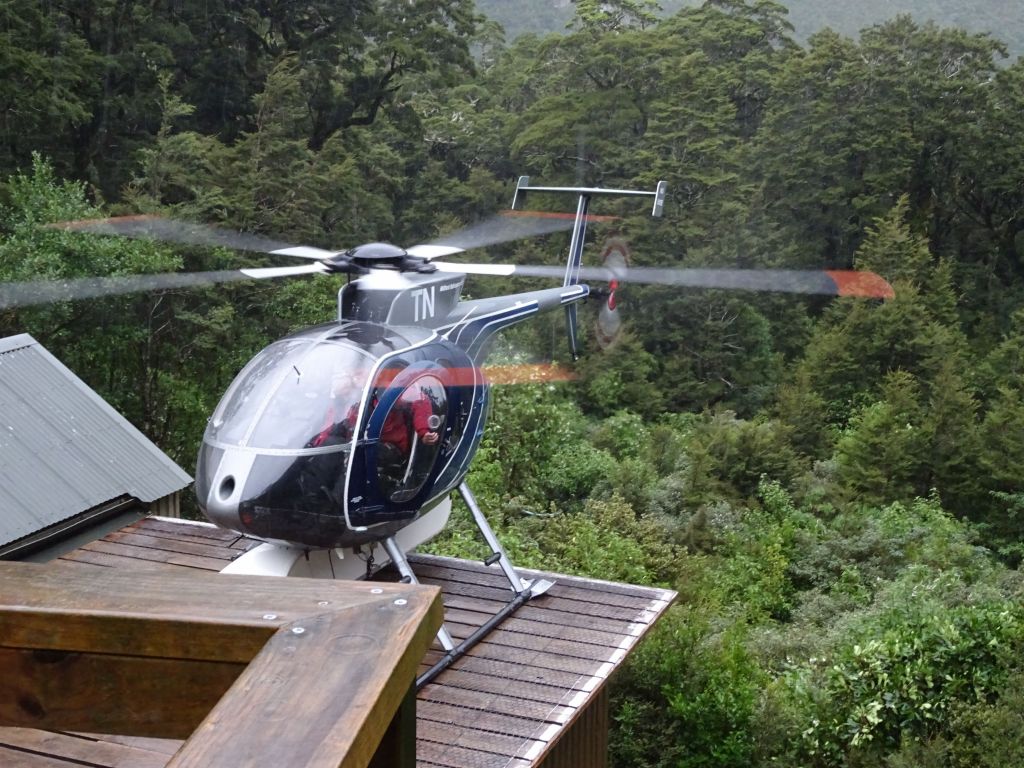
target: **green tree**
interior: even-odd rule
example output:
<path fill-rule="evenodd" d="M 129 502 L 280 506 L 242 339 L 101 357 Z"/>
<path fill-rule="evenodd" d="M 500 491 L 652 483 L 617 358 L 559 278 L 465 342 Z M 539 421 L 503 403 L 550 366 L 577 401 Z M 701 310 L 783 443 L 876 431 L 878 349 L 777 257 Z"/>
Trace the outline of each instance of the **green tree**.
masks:
<path fill-rule="evenodd" d="M 809 256 L 837 264 L 847 263 L 858 246 L 866 224 L 892 206 L 898 194 L 908 191 L 915 210 L 931 214 L 927 233 L 944 242 L 951 221 L 962 222 L 959 206 L 972 183 L 970 165 L 960 162 L 961 150 L 976 141 L 977 115 L 986 113 L 987 85 L 995 74 L 999 44 L 983 36 L 971 36 L 961 31 L 918 25 L 905 15 L 863 31 L 859 44 L 827 30 L 810 38 L 808 51 L 789 59 L 776 84 L 776 96 L 758 138 L 757 163 L 765 181 L 765 203 L 768 213 L 803 243 Z"/>
<path fill-rule="evenodd" d="M 602 32 L 617 31 L 630 26 L 638 26 L 642 28 L 655 22 L 655 11 L 659 8 L 655 0 L 612 0 L 611 2 L 599 0 L 572 0 L 575 6 L 576 22 L 581 28 L 598 30 Z"/>
<path fill-rule="evenodd" d="M 927 456 L 931 437 L 924 425 L 924 414 L 920 405 L 921 393 L 919 382 L 909 373 L 897 371 L 888 374 L 883 385 L 881 399 L 861 409 L 851 420 L 849 427 L 839 439 L 835 448 L 840 479 L 856 493 L 858 498 L 869 504 L 885 503 L 890 500 L 908 500 L 928 492 Z"/>

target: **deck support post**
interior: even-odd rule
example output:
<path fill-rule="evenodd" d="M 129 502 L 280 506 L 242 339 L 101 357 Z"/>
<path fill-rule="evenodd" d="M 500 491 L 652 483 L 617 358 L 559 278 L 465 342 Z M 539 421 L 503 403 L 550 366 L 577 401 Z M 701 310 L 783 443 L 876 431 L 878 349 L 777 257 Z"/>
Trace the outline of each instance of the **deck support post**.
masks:
<path fill-rule="evenodd" d="M 416 685 L 411 685 L 388 727 L 368 768 L 416 768 Z"/>

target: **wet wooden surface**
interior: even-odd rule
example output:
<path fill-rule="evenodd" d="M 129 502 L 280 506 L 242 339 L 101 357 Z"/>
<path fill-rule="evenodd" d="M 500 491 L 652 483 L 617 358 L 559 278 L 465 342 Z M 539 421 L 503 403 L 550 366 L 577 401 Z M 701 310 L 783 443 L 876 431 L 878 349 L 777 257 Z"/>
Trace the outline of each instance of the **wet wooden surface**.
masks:
<path fill-rule="evenodd" d="M 546 594 L 530 601 L 417 696 L 417 766 L 457 768 L 523 767 L 539 765 L 577 720 L 590 722 L 588 705 L 597 701 L 610 676 L 676 596 L 671 591 L 545 573 L 557 583 Z M 216 571 L 257 543 L 210 525 L 148 518 L 63 556 L 62 561 L 71 570 L 106 568 L 178 571 L 183 568 Z M 20 729 L 0 729 L 0 765 L 68 767 L 86 762 L 98 766 L 163 766 L 179 741 L 141 741 L 118 737 L 48 734 Z M 467 636 L 497 611 L 512 595 L 501 571 L 476 562 L 418 555 L 409 558 L 420 582 L 442 588 L 446 624 L 457 640 Z M 441 654 L 435 643 L 418 669 L 424 672 Z M 376 576 L 379 581 L 396 580 L 387 569 Z M 526 579 L 537 574 L 523 570 Z"/>
<path fill-rule="evenodd" d="M 18 729 L 82 730 L 147 737 L 185 739 L 167 763 L 177 768 L 215 766 L 365 768 L 375 759 L 387 731 L 395 724 L 383 749 L 390 755 L 405 735 L 411 745 L 415 737 L 415 709 L 404 708 L 417 668 L 441 624 L 442 606 L 438 588 L 415 585 L 237 576 L 195 570 L 168 572 L 100 567 L 87 570 L 62 564 L 0 563 L 0 675 L 6 695 L 0 697 L 0 724 Z M 3 746 L 23 761 L 30 751 L 52 763 L 53 757 L 39 750 L 47 737 L 17 729 Z M 129 744 L 102 747 L 110 758 L 133 746 Z M 82 751 L 82 741 L 66 740 L 64 748 Z M 415 765 L 411 747 L 404 768 Z"/>

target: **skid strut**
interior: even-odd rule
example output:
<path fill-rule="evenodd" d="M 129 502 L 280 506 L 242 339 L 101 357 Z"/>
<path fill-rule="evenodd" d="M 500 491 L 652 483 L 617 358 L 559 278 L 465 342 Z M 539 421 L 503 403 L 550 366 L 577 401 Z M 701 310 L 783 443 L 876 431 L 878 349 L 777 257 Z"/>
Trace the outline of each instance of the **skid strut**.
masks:
<path fill-rule="evenodd" d="M 484 561 L 488 565 L 498 563 L 507 577 L 512 591 L 518 595 L 530 589 L 532 596 L 537 596 L 547 591 L 554 584 L 546 580 L 536 580 L 532 582 L 525 582 L 519 577 L 506 553 L 481 510 L 467 484 L 463 481 L 458 487 L 459 492 L 470 511 L 478 528 L 492 551 L 492 555 Z"/>
<path fill-rule="evenodd" d="M 403 581 L 407 583 L 419 583 L 414 574 L 404 554 L 392 536 L 384 540 L 383 545 L 387 554 L 396 567 Z M 443 623 L 437 634 L 437 638 L 446 652 L 452 652 L 457 646 Z"/>
<path fill-rule="evenodd" d="M 459 644 L 455 643 L 446 627 L 442 625 L 437 636 L 445 652 L 438 662 L 416 679 L 416 691 L 422 689 L 487 635 L 520 607 L 531 599 L 544 593 L 553 585 L 552 581 L 541 579 L 525 581 L 519 577 L 467 485 L 463 482 L 459 487 L 459 491 L 492 553 L 484 562 L 488 565 L 499 564 L 507 579 L 514 596 L 508 603 L 485 623 Z M 419 583 L 398 543 L 392 537 L 384 540 L 383 545 L 389 557 L 398 570 L 403 581 L 410 583 Z"/>

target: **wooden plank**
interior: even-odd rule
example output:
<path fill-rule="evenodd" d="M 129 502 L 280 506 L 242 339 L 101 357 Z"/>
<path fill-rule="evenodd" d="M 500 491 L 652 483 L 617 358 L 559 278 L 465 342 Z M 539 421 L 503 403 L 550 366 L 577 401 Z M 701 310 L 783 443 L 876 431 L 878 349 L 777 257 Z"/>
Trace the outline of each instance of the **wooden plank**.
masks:
<path fill-rule="evenodd" d="M 422 583 L 431 583 L 436 581 L 477 584 L 504 588 L 505 594 L 511 594 L 507 580 L 501 572 L 482 568 L 476 569 L 454 568 L 448 565 L 419 562 L 417 557 L 417 562 L 413 564 L 413 569 Z M 577 580 L 557 582 L 544 597 L 550 598 L 555 597 L 603 605 L 611 605 L 628 608 L 638 608 L 649 604 L 656 599 L 655 594 L 638 594 L 611 592 L 586 588 Z"/>
<path fill-rule="evenodd" d="M 113 532 L 104 537 L 104 541 L 139 548 L 143 548 L 209 557 L 224 560 L 225 564 L 236 558 L 240 553 L 236 550 L 214 544 L 197 543 L 177 538 L 153 536 L 146 533 L 140 533 L 121 530 Z"/>
<path fill-rule="evenodd" d="M 676 592 L 660 587 L 649 587 L 633 584 L 625 584 L 621 582 L 611 582 L 593 578 L 528 568 L 517 568 L 524 579 L 546 579 L 567 586 L 580 588 L 589 592 L 618 595 L 635 598 L 639 600 L 674 600 Z M 437 564 L 470 570 L 488 570 L 497 571 L 495 567 L 488 567 L 471 560 L 462 560 L 452 557 L 444 557 L 436 555 L 415 555 Z"/>
<path fill-rule="evenodd" d="M 607 618 L 590 614 L 574 613 L 559 610 L 553 602 L 537 603 L 531 601 L 518 609 L 514 614 L 518 618 L 563 626 L 598 630 L 619 636 L 631 634 L 633 624 L 642 623 L 635 620 L 641 616 L 641 612 L 631 610 L 629 619 Z M 446 608 L 478 612 L 488 617 L 495 614 L 504 607 L 505 603 L 473 597 L 443 593 Z"/>
<path fill-rule="evenodd" d="M 471 724 L 476 729 L 512 737 L 518 741 L 515 748 L 507 754 L 514 754 L 523 741 L 529 738 L 547 723 L 542 720 L 529 719 L 524 717 L 456 706 L 434 701 L 425 701 L 420 703 L 418 711 L 420 720 L 453 726 L 464 727 Z"/>
<path fill-rule="evenodd" d="M 32 752 L 27 752 L 0 745 L 0 765 L 4 768 L 69 768 L 81 766 L 81 763 L 71 763 L 65 760 Z"/>
<path fill-rule="evenodd" d="M 455 668 L 460 668 L 465 659 L 479 659 L 505 662 L 517 668 L 510 676 L 523 676 L 523 679 L 530 679 L 533 675 L 547 671 L 552 671 L 575 675 L 592 676 L 597 675 L 607 663 L 602 661 L 569 657 L 496 644 L 484 640 L 468 650 L 463 658 L 455 662 Z M 427 653 L 420 668 L 428 668 L 439 660 L 442 654 L 441 648 L 431 648 Z"/>
<path fill-rule="evenodd" d="M 597 674 L 605 662 L 591 659 L 584 659 L 542 652 L 513 646 L 501 645 L 484 640 L 466 653 L 468 657 L 479 657 L 507 662 L 521 666 L 526 669 L 551 669 L 588 676 Z"/>
<path fill-rule="evenodd" d="M 674 593 L 660 588 L 626 584 L 595 579 L 526 569 L 516 569 L 525 579 L 540 578 L 552 580 L 558 583 L 579 587 L 591 592 L 624 596 L 642 600 L 653 599 L 664 599 Z M 496 566 L 489 567 L 477 562 L 441 556 L 415 553 L 409 557 L 410 562 L 415 570 L 424 567 L 435 567 L 452 571 L 461 571 L 476 574 L 488 574 L 496 576 L 507 583 L 503 574 Z"/>
<path fill-rule="evenodd" d="M 69 735 L 22 728 L 0 728 L 0 745 L 21 749 L 51 756 L 80 764 L 99 764 L 108 768 L 164 768 L 170 755 L 110 742 L 104 742 Z"/>
<path fill-rule="evenodd" d="M 62 556 L 60 559 L 61 563 L 67 565 L 74 567 L 81 567 L 90 570 L 100 568 L 110 567 L 110 566 L 89 562 L 84 560 L 68 559 Z"/>
<path fill-rule="evenodd" d="M 140 519 L 121 530 L 136 530 L 143 532 L 150 530 L 164 530 L 176 535 L 180 533 L 190 536 L 195 536 L 220 541 L 225 543 L 244 538 L 238 532 L 225 529 L 207 521 L 160 518 L 151 516 Z"/>
<path fill-rule="evenodd" d="M 437 722 L 429 719 L 421 718 L 417 730 L 417 739 L 444 744 L 449 744 L 483 752 L 492 752 L 506 756 L 516 753 L 524 744 L 524 738 L 455 724 Z"/>
<path fill-rule="evenodd" d="M 137 558 L 117 555 L 111 555 L 80 548 L 60 557 L 59 561 L 62 565 L 70 563 L 83 563 L 111 568 L 138 571 L 142 570 L 153 571 L 160 571 L 172 573 L 180 573 L 182 568 L 173 564 L 141 560 Z"/>
<path fill-rule="evenodd" d="M 450 668 L 443 673 L 440 685 L 462 688 L 489 695 L 498 694 L 536 702 L 542 702 L 553 706 L 566 704 L 577 690 L 502 678 L 495 678 L 485 675 L 460 669 Z"/>
<path fill-rule="evenodd" d="M 650 622 L 637 621 L 639 614 L 632 620 L 627 620 L 600 616 L 580 614 L 559 610 L 550 603 L 534 605 L 531 601 L 516 612 L 516 616 L 522 619 L 546 623 L 559 624 L 563 626 L 590 629 L 610 633 L 619 637 L 630 634 L 634 625 L 641 623 L 645 624 Z"/>
<path fill-rule="evenodd" d="M 533 599 L 527 606 L 538 610 L 553 611 L 558 615 L 568 614 L 583 617 L 598 617 L 629 622 L 636 621 L 646 613 L 651 602 L 623 607 L 590 602 L 552 598 L 545 595 Z M 455 596 L 463 596 L 503 604 L 507 601 L 511 593 L 507 586 L 489 586 L 465 582 L 440 581 L 424 578 L 421 582 L 441 586 L 448 605 L 449 599 Z"/>
<path fill-rule="evenodd" d="M 458 746 L 438 744 L 427 740 L 417 739 L 417 759 L 447 768 L 532 768 L 531 763 L 517 759 L 511 759 L 506 755 L 499 755 L 494 753 L 467 749 Z"/>
<path fill-rule="evenodd" d="M 128 546 L 101 539 L 84 545 L 81 549 L 90 551 L 122 556 L 136 559 L 189 567 L 205 570 L 220 571 L 227 562 L 219 558 L 182 554 L 167 551 Z"/>
<path fill-rule="evenodd" d="M 510 631 L 502 624 L 488 635 L 488 641 L 498 644 L 511 646 L 563 656 L 604 662 L 609 660 L 612 652 L 606 647 L 589 644 Z M 446 625 L 453 637 L 460 641 L 476 630 L 477 625 L 465 625 L 446 619 Z"/>
<path fill-rule="evenodd" d="M 113 654 L 46 651 L 0 647 L 0 678 L 20 695 L 0 697 L 0 723 L 29 727 L 106 731 L 133 735 L 178 738 L 187 738 L 245 669 L 245 663 L 191 662 L 179 659 L 138 658 Z"/>
<path fill-rule="evenodd" d="M 484 712 L 506 715 L 539 723 L 557 723 L 564 722 L 575 712 L 574 708 L 561 705 L 553 705 L 542 702 L 530 701 L 500 694 L 486 694 L 443 684 L 436 683 L 427 686 L 419 692 L 418 699 L 421 703 L 427 701 L 453 705 L 462 709 L 464 717 L 475 717 L 477 712 Z"/>
<path fill-rule="evenodd" d="M 181 746 L 183 740 L 125 736 L 113 734 L 71 733 L 69 735 L 97 742 L 110 742 L 148 751 L 155 752 L 169 756 L 174 754 Z"/>
<path fill-rule="evenodd" d="M 589 676 L 580 674 L 517 664 L 475 655 L 467 655 L 458 660 L 453 668 L 501 678 L 569 688 L 573 688 Z M 433 651 L 428 656 L 435 654 L 441 656 Z"/>
<path fill-rule="evenodd" d="M 619 634 L 557 624 L 523 619 L 516 613 L 501 623 L 501 630 L 524 633 L 532 636 L 559 639 L 606 648 L 614 649 L 621 643 L 623 635 Z M 448 609 L 445 614 L 448 621 L 477 627 L 483 624 L 490 616 L 486 614 L 455 609 Z"/>
<path fill-rule="evenodd" d="M 247 538 L 235 532 L 213 526 L 197 525 L 191 523 L 171 522 L 149 517 L 141 520 L 120 530 L 127 532 L 134 532 L 154 536 L 164 537 L 175 540 L 204 544 L 242 551 L 246 551 L 260 544 L 257 540 Z"/>

